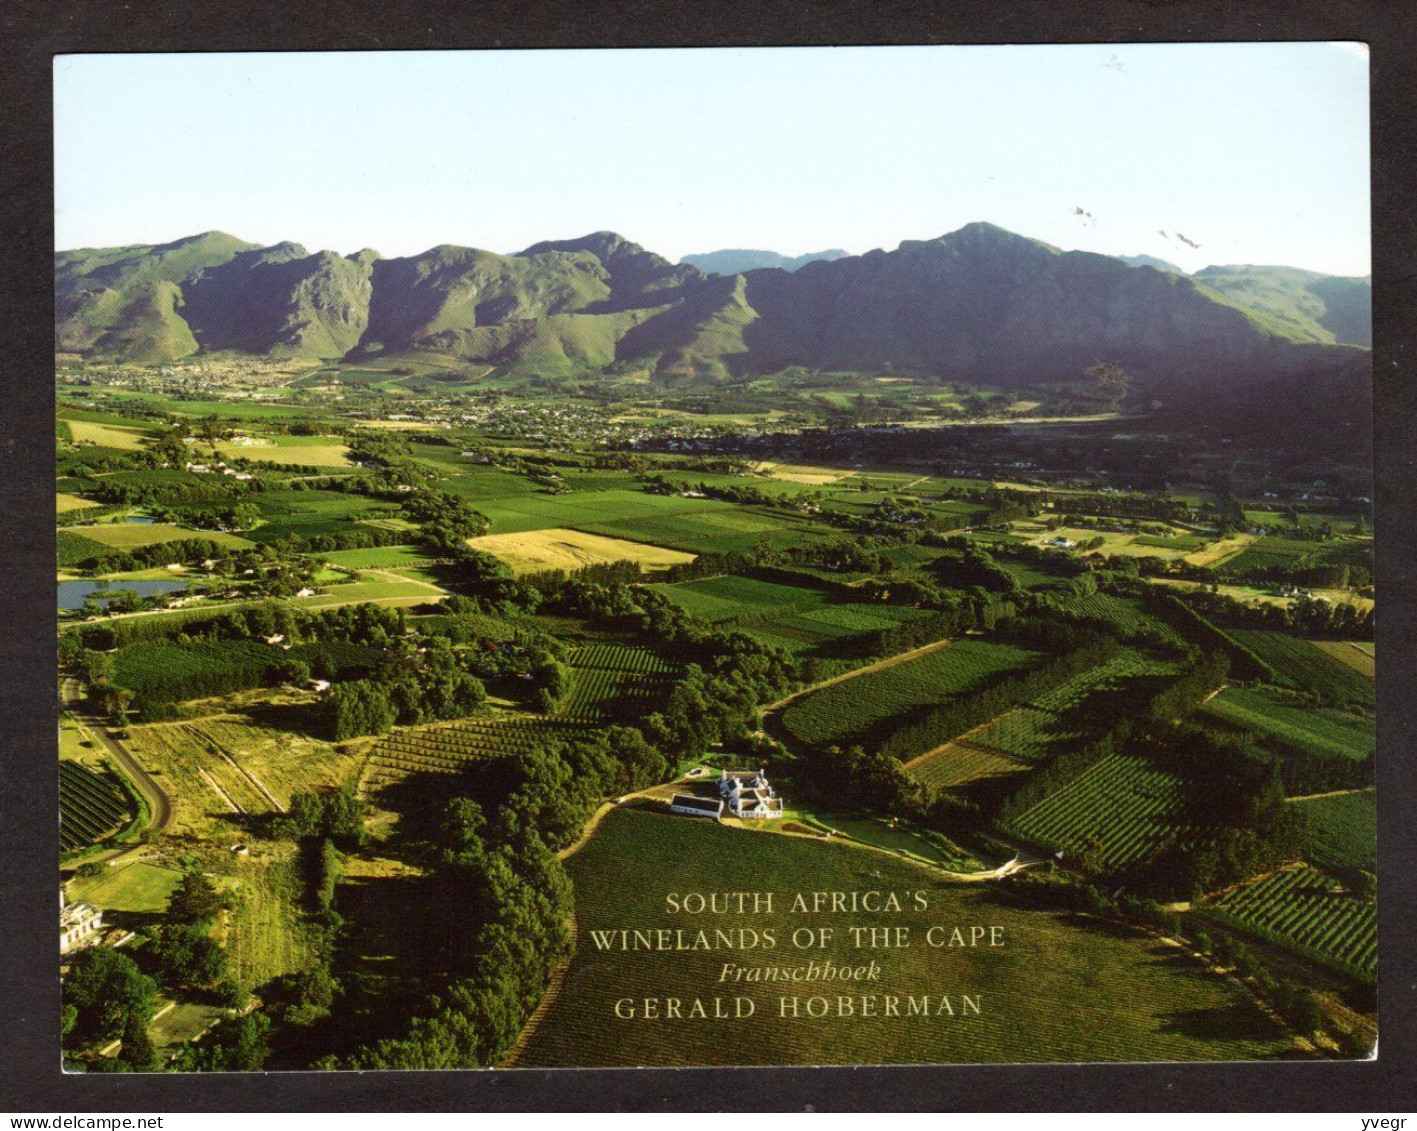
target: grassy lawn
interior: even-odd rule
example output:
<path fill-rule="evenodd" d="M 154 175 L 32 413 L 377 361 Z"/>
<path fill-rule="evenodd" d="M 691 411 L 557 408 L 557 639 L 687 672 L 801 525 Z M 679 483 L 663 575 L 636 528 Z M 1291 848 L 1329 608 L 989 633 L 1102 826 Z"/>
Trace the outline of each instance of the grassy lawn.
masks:
<path fill-rule="evenodd" d="M 61 514 L 83 509 L 99 506 L 99 504 L 71 493 L 59 492 L 56 495 L 56 511 Z"/>
<path fill-rule="evenodd" d="M 145 861 L 139 861 L 106 869 L 99 875 L 87 878 L 77 878 L 70 882 L 69 895 L 72 900 L 89 902 L 106 911 L 153 913 L 166 911 L 170 896 L 182 879 L 182 872 Z"/>
<path fill-rule="evenodd" d="M 228 548 L 249 548 L 252 544 L 248 539 L 222 532 L 192 529 L 166 523 L 104 523 L 80 528 L 82 537 L 113 549 L 125 550 L 179 540 L 203 539 Z"/>
<path fill-rule="evenodd" d="M 1259 1059 L 1296 1055 L 1292 1042 L 1223 980 L 1173 949 L 1143 936 L 1015 902 L 995 884 L 949 884 L 923 868 L 856 847 L 800 837 L 757 835 L 672 815 L 625 809 L 609 813 L 589 842 L 568 861 L 577 899 L 577 950 L 563 983 L 516 1062 L 518 1066 L 667 1066 Z M 663 950 L 598 949 L 591 932 L 626 928 L 717 931 L 774 932 L 776 947 Z M 816 982 L 788 986 L 719 980 L 729 967 L 801 966 L 810 960 L 852 967 L 879 962 L 878 983 Z M 752 1016 L 719 1022 L 618 1020 L 616 1000 L 660 999 L 705 1000 L 709 1012 L 720 995 L 731 1011 L 738 996 L 752 1001 Z M 906 909 L 899 913 L 791 912 L 795 893 L 868 891 L 904 894 Z M 669 913 L 668 893 L 771 892 L 773 910 L 749 915 Z M 997 926 L 1002 946 L 946 949 L 925 945 L 930 926 Z M 823 996 L 835 1004 L 838 995 L 857 995 L 853 1017 L 783 1017 L 780 998 Z M 926 996 L 950 999 L 955 1016 L 885 1018 L 880 996 Z M 858 950 L 848 930 L 852 927 L 909 927 L 908 947 Z M 790 941 L 798 928 L 829 928 L 835 930 L 827 945 L 798 950 Z M 876 1017 L 861 1016 L 860 994 L 876 994 Z M 917 911 L 913 894 L 918 892 L 928 907 Z M 980 1008 L 966 1014 L 965 994 Z"/>

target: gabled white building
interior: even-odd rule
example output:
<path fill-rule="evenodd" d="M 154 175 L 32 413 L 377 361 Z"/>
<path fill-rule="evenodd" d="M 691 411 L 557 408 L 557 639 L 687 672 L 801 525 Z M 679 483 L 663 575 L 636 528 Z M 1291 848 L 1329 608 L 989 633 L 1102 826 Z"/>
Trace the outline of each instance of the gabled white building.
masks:
<path fill-rule="evenodd" d="M 66 903 L 61 890 L 60 945 L 61 954 L 69 952 L 82 944 L 96 934 L 102 923 L 102 910 L 85 902 Z"/>
<path fill-rule="evenodd" d="M 757 771 L 736 771 L 722 770 L 719 782 L 719 791 L 729 814 L 740 819 L 770 819 L 783 817 L 782 802 L 769 783 L 764 771 Z"/>

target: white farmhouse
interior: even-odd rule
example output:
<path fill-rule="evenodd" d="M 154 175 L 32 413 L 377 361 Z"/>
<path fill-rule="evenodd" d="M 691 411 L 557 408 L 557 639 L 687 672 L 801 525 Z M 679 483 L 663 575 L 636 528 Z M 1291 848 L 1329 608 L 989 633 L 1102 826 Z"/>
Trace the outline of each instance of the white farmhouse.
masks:
<path fill-rule="evenodd" d="M 722 771 L 719 782 L 719 792 L 730 814 L 741 819 L 771 819 L 783 817 L 782 801 L 776 795 L 763 770 L 753 771 Z"/>
<path fill-rule="evenodd" d="M 82 902 L 67 904 L 61 890 L 60 947 L 61 954 L 69 952 L 82 944 L 96 934 L 102 924 L 102 911 L 93 905 Z"/>

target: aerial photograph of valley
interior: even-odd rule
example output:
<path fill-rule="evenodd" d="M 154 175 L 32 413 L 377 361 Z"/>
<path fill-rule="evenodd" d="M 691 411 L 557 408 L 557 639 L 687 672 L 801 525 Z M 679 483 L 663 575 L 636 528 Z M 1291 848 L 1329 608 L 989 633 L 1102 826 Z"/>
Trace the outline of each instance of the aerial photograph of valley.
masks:
<path fill-rule="evenodd" d="M 64 1070 L 88 1073 L 1367 1059 L 1377 1042 L 1375 623 L 1366 55 L 1358 44 L 74 56 L 56 64 L 55 451 L 61 1016 Z M 339 101 L 345 78 L 381 95 L 355 113 Z"/>

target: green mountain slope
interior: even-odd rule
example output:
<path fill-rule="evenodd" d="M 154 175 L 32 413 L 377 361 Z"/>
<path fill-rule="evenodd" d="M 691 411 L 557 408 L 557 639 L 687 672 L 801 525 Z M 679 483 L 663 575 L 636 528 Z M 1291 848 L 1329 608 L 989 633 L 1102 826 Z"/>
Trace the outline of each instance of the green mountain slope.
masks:
<path fill-rule="evenodd" d="M 169 243 L 59 252 L 55 255 L 56 350 L 122 358 L 145 363 L 168 360 L 197 352 L 198 344 L 180 311 L 184 301 L 180 283 L 203 269 L 219 266 L 255 246 L 222 232 L 210 232 Z"/>
<path fill-rule="evenodd" d="M 1147 266 L 1174 274 L 1187 276 L 1188 272 L 1164 259 L 1144 254 L 1132 256 L 1117 256 L 1121 261 L 1133 267 Z"/>
<path fill-rule="evenodd" d="M 1371 280 L 1364 278 L 1328 276 L 1291 267 L 1234 265 L 1205 267 L 1192 277 L 1216 299 L 1250 312 L 1275 332 L 1298 341 L 1344 344 L 1371 347 Z"/>

